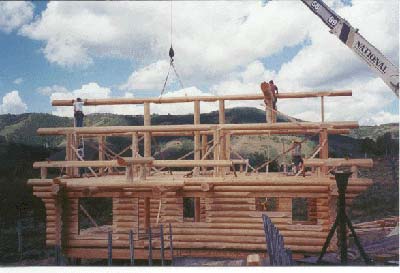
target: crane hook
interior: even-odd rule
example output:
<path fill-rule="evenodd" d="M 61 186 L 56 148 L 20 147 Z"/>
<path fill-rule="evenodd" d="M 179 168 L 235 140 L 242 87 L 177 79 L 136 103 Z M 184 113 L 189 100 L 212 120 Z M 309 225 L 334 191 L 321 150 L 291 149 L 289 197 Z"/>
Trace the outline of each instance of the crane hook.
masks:
<path fill-rule="evenodd" d="M 172 44 L 169 50 L 169 56 L 171 60 L 172 61 L 173 61 L 174 53 L 174 49 L 173 51 Z"/>

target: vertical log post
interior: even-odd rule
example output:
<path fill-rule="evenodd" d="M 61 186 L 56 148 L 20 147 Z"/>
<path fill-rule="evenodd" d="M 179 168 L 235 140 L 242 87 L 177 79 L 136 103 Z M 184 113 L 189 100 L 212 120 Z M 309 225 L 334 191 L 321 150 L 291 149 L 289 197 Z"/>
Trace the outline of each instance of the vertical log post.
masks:
<path fill-rule="evenodd" d="M 146 232 L 150 227 L 150 199 L 149 197 L 145 197 L 144 200 L 144 210 L 145 214 L 144 221 L 144 225 Z"/>
<path fill-rule="evenodd" d="M 134 250 L 134 237 L 133 230 L 130 230 L 129 233 L 129 239 L 130 255 L 130 264 L 133 265 L 135 264 L 134 259 L 135 261 Z"/>
<path fill-rule="evenodd" d="M 145 132 L 144 135 L 144 157 L 150 157 L 151 155 L 151 133 L 149 132 Z M 145 102 L 144 105 L 144 126 L 150 126 L 151 124 L 150 104 L 147 102 Z M 146 168 L 147 169 L 147 173 L 149 176 L 151 168 Z"/>
<path fill-rule="evenodd" d="M 358 178 L 358 166 L 354 165 L 352 166 L 351 167 L 351 171 L 352 173 L 351 178 Z"/>
<path fill-rule="evenodd" d="M 319 158 L 322 159 L 328 159 L 329 154 L 328 133 L 326 128 L 325 128 L 320 132 L 319 137 L 319 145 L 321 145 L 324 143 L 325 143 L 322 147 L 319 153 Z M 326 173 L 328 169 L 326 168 L 328 167 L 325 166 L 321 167 L 321 171 L 324 175 Z"/>
<path fill-rule="evenodd" d="M 231 134 L 232 133 L 228 132 L 226 134 L 226 143 L 225 154 L 225 158 L 226 160 L 230 160 L 231 158 Z"/>
<path fill-rule="evenodd" d="M 138 134 L 139 133 L 136 132 L 132 133 L 132 145 L 131 143 L 132 158 L 136 158 L 139 152 L 139 147 Z M 138 174 L 138 170 L 139 170 L 138 166 L 135 165 L 133 170 L 135 174 Z"/>
<path fill-rule="evenodd" d="M 160 251 L 161 261 L 161 265 L 164 266 L 164 236 L 163 225 L 160 225 L 160 242 L 161 246 L 159 247 L 161 247 Z"/>
<path fill-rule="evenodd" d="M 66 161 L 71 161 L 72 159 L 72 150 L 71 148 L 73 135 L 69 133 L 69 134 L 66 135 Z M 67 167 L 66 169 L 66 173 L 68 176 L 72 176 L 73 174 L 73 168 L 71 167 Z"/>
<path fill-rule="evenodd" d="M 323 122 L 325 121 L 324 116 L 324 96 L 321 96 L 321 121 Z"/>
<path fill-rule="evenodd" d="M 61 257 L 62 235 L 63 220 L 62 217 L 63 213 L 62 208 L 62 197 L 61 197 L 59 181 L 55 181 L 53 186 L 52 189 L 52 194 L 54 198 L 55 204 L 55 235 L 56 257 L 56 261 L 57 265 L 60 265 Z"/>
<path fill-rule="evenodd" d="M 222 160 L 226 159 L 226 136 L 224 131 L 221 131 L 220 134 L 219 142 L 220 142 L 218 149 L 219 149 L 219 159 Z M 219 124 L 225 124 L 225 101 L 223 100 L 219 100 Z M 218 169 L 218 173 L 221 175 L 226 173 L 226 169 L 225 167 L 221 167 L 219 168 Z"/>
<path fill-rule="evenodd" d="M 149 242 L 148 249 L 149 247 L 148 254 L 148 263 L 151 267 L 153 265 L 152 250 L 152 233 L 151 226 L 149 226 L 148 233 L 148 238 Z"/>
<path fill-rule="evenodd" d="M 99 145 L 98 152 L 98 159 L 101 161 L 105 160 L 104 146 L 105 140 L 105 136 L 99 136 L 98 139 L 98 147 Z M 104 168 L 100 167 L 99 169 L 99 173 L 102 177 L 104 174 Z"/>
<path fill-rule="evenodd" d="M 108 234 L 108 265 L 111 266 L 112 264 L 112 231 L 109 231 Z"/>
<path fill-rule="evenodd" d="M 199 131 L 195 131 L 194 134 L 194 160 L 200 160 L 201 158 L 201 150 L 200 133 Z M 195 100 L 194 103 L 194 125 L 196 125 L 200 124 L 200 102 L 199 100 Z M 194 170 L 194 175 L 199 175 L 199 167 L 195 167 Z"/>
<path fill-rule="evenodd" d="M 200 208 L 201 210 L 200 201 L 200 197 L 194 197 L 194 209 L 195 207 L 194 216 L 194 221 L 196 222 L 200 222 Z"/>
<path fill-rule="evenodd" d="M 213 135 L 214 144 L 215 144 L 213 152 L 214 158 L 214 160 L 219 160 L 220 158 L 220 153 L 219 155 L 220 150 L 219 146 L 221 145 L 220 140 L 220 131 L 217 129 L 215 129 Z M 218 176 L 219 174 L 219 169 L 218 167 L 214 167 L 214 176 Z"/>
<path fill-rule="evenodd" d="M 203 134 L 201 137 L 201 157 L 203 157 L 207 152 L 208 144 L 207 146 L 208 141 L 208 137 L 207 134 Z M 202 171 L 205 172 L 207 171 L 207 167 L 202 167 Z"/>
<path fill-rule="evenodd" d="M 46 167 L 41 167 L 40 170 L 41 175 L 41 179 L 46 179 L 47 177 L 47 175 L 48 171 Z"/>

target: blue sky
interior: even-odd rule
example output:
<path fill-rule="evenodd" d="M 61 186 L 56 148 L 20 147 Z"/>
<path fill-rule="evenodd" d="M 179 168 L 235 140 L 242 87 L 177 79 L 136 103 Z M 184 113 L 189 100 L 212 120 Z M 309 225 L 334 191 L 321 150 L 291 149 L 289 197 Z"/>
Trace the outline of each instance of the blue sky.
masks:
<path fill-rule="evenodd" d="M 176 65 L 187 90 L 180 90 L 174 76 L 167 90 L 168 95 L 203 94 L 257 93 L 259 82 L 275 78 L 282 91 L 329 90 L 353 89 L 353 106 L 348 114 L 336 113 L 344 99 L 331 98 L 327 104 L 327 117 L 333 120 L 351 119 L 370 124 L 398 121 L 398 101 L 391 92 L 379 79 L 329 32 L 327 27 L 302 4 L 291 1 L 269 1 L 265 4 L 261 2 L 205 2 L 173 3 L 174 45 L 176 57 Z M 3 99 L 1 113 L 46 112 L 62 115 L 70 115 L 70 111 L 51 108 L 50 100 L 84 94 L 90 97 L 158 96 L 168 68 L 169 30 L 169 3 L 127 3 L 90 3 L 36 2 L 0 3 L 0 61 L 0 95 Z M 392 22 L 398 22 L 398 8 L 394 0 L 387 5 L 377 2 L 328 0 L 328 4 L 358 28 L 363 35 L 384 52 L 394 63 L 398 58 L 398 26 Z M 311 121 L 319 111 L 318 101 L 306 100 L 300 103 L 285 101 L 281 103 L 281 109 L 289 114 Z M 123 114 L 137 114 L 138 108 L 119 107 L 110 112 Z M 369 21 L 363 20 L 362 16 L 373 5 L 376 14 L 370 14 Z M 184 114 L 186 107 L 178 107 L 175 112 Z M 197 10 L 190 19 L 184 15 L 193 10 Z M 154 108 L 161 113 L 175 110 Z M 260 105 L 232 104 L 231 106 L 256 106 Z M 93 112 L 109 110 L 97 107 Z M 13 91 L 18 91 L 19 102 L 16 94 L 8 95 Z M 204 106 L 201 111 L 213 110 Z M 382 103 L 371 103 L 371 99 Z"/>

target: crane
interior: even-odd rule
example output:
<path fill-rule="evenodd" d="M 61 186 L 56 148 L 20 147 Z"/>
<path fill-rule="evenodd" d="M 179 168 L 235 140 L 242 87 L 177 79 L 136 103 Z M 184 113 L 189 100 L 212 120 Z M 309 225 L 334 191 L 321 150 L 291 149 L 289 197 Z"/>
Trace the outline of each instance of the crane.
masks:
<path fill-rule="evenodd" d="M 358 33 L 358 29 L 353 27 L 343 18 L 338 15 L 321 0 L 301 0 L 304 4 L 326 24 L 330 29 L 330 33 L 334 34 L 372 69 L 391 89 L 395 93 L 398 98 L 399 96 L 399 69 L 393 64 L 376 48 L 365 39 L 362 35 Z"/>

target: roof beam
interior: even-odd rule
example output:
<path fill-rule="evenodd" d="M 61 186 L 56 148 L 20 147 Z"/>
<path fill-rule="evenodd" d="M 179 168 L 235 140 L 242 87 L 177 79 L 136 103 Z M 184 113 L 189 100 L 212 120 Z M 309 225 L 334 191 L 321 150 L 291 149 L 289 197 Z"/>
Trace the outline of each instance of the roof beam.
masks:
<path fill-rule="evenodd" d="M 104 105 L 138 104 L 151 103 L 159 104 L 168 103 L 181 103 L 198 101 L 209 102 L 215 102 L 219 100 L 263 100 L 264 98 L 263 94 L 240 94 L 238 95 L 214 96 L 195 96 L 173 97 L 147 98 L 116 98 L 94 99 L 83 99 L 85 105 L 89 106 Z M 352 90 L 342 90 L 338 91 L 328 91 L 306 92 L 291 92 L 279 93 L 276 98 L 283 99 L 306 98 L 318 97 L 331 96 L 352 96 Z M 52 100 L 52 106 L 73 106 L 73 100 L 71 99 L 69 100 Z"/>

